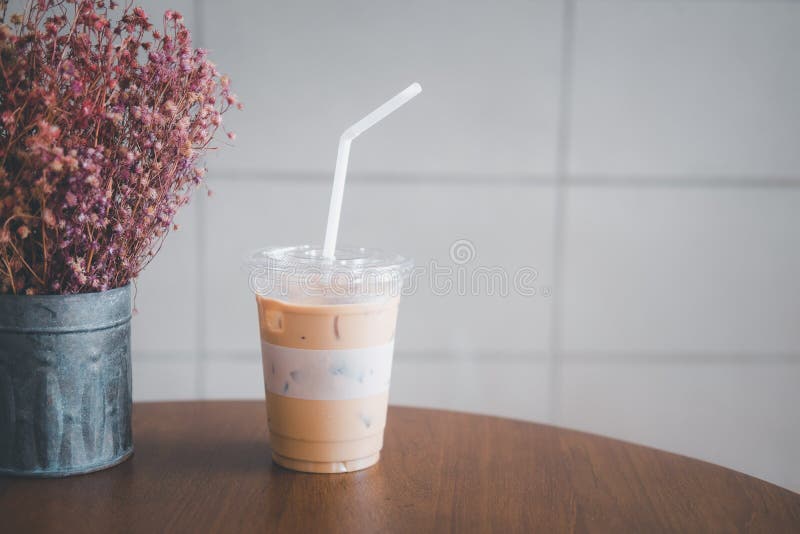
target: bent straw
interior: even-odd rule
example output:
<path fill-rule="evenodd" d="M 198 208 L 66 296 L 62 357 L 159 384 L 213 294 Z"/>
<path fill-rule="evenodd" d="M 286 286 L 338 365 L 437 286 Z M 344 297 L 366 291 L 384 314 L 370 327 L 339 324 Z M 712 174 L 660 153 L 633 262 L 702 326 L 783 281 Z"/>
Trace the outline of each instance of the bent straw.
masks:
<path fill-rule="evenodd" d="M 340 137 L 327 223 L 323 252 L 323 257 L 330 259 L 335 259 L 335 251 L 342 206 L 345 182 L 351 144 L 354 139 L 409 101 L 420 93 L 422 89 L 419 83 L 413 83 L 408 87 L 344 131 Z"/>

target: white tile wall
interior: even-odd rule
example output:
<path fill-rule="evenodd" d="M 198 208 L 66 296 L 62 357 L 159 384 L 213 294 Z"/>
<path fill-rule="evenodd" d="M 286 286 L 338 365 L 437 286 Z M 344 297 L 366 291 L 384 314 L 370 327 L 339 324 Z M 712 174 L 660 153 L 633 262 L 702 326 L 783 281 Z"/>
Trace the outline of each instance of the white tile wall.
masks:
<path fill-rule="evenodd" d="M 137 401 L 187 400 L 197 398 L 197 391 L 195 374 L 197 365 L 194 360 L 177 357 L 171 353 L 166 353 L 156 356 L 149 356 L 139 352 L 134 354 L 132 363 L 133 375 L 133 397 Z"/>
<path fill-rule="evenodd" d="M 800 230 L 800 188 L 745 188 L 671 187 L 629 188 L 572 187 L 568 190 L 561 315 L 564 351 L 586 354 L 629 354 L 638 356 L 688 354 L 728 356 L 796 355 L 800 346 L 800 331 L 795 326 L 800 315 Z"/>
<path fill-rule="evenodd" d="M 204 190 L 198 190 L 194 202 L 184 209 L 176 218 L 179 229 L 168 234 L 160 251 L 143 272 L 135 283 L 134 302 L 136 311 L 132 323 L 132 349 L 138 353 L 179 354 L 182 358 L 195 357 L 200 347 L 198 342 L 197 327 L 200 312 L 198 294 L 199 277 L 197 264 L 198 250 L 198 226 L 201 222 L 196 199 L 202 196 Z"/>
<path fill-rule="evenodd" d="M 578 0 L 577 5 L 573 88 L 572 147 L 569 165 L 572 172 L 592 174 L 633 174 L 638 176 L 707 173 L 733 177 L 750 174 L 799 176 L 800 162 L 800 66 L 795 53 L 800 45 L 800 5 L 796 2 L 720 1 L 707 2 L 614 0 Z"/>
<path fill-rule="evenodd" d="M 546 421 L 549 413 L 549 400 L 548 369 L 546 363 L 497 359 L 486 361 L 473 361 L 461 359 L 438 360 L 433 357 L 426 359 L 400 359 L 393 364 L 390 404 L 438 408 L 487 414 L 536 421 Z"/>
<path fill-rule="evenodd" d="M 517 172 L 551 173 L 554 167 L 561 2 L 516 0 L 493 4 L 477 0 L 397 3 L 347 0 L 334 2 L 247 2 L 247 8 L 235 9 L 223 2 L 203 2 L 204 35 L 217 63 L 229 73 L 248 111 L 225 119 L 239 135 L 236 149 L 220 153 L 219 165 L 226 168 L 332 172 L 338 138 L 346 127 L 413 81 L 421 81 L 424 93 L 410 106 L 355 143 L 351 164 L 355 171 L 472 173 Z"/>
<path fill-rule="evenodd" d="M 800 445 L 797 385 L 800 381 L 800 361 L 791 364 L 661 363 L 592 363 L 567 363 L 563 368 L 562 424 L 672 451 L 731 467 L 790 488 L 800 488 L 800 476 L 794 460 Z"/>
<path fill-rule="evenodd" d="M 498 414 L 580 428 L 706 459 L 800 490 L 800 423 L 792 408 L 800 403 L 799 283 L 800 131 L 800 62 L 800 4 L 792 1 L 568 0 L 434 2 L 239 2 L 236 6 L 199 0 L 179 6 L 217 63 L 231 75 L 247 109 L 229 116 L 228 123 L 239 135 L 236 145 L 210 161 L 213 199 L 200 198 L 140 281 L 134 340 L 135 397 L 140 400 L 195 397 L 262 398 L 255 306 L 238 262 L 246 249 L 266 244 L 321 241 L 337 136 L 349 123 L 414 79 L 425 86 L 420 98 L 354 144 L 341 236 L 344 241 L 392 248 L 420 259 L 448 262 L 448 249 L 455 239 L 471 239 L 478 253 L 469 266 L 535 267 L 539 272 L 537 297 L 436 297 L 425 286 L 401 305 L 391 402 Z M 164 7 L 149 1 L 151 13 Z"/>
<path fill-rule="evenodd" d="M 204 384 L 205 398 L 214 399 L 252 399 L 264 397 L 264 386 L 260 354 L 229 358 L 221 357 L 209 362 L 206 366 L 207 371 L 204 377 Z"/>

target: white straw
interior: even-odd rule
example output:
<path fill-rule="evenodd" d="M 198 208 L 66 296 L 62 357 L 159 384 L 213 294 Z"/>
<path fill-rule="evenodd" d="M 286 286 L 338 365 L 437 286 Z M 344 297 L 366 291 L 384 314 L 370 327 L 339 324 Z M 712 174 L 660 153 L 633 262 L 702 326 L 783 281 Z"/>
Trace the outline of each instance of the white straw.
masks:
<path fill-rule="evenodd" d="M 323 252 L 325 258 L 334 259 L 347 169 L 351 144 L 354 139 L 406 103 L 422 91 L 420 83 L 414 83 L 344 131 L 340 138 L 328 216 Z"/>

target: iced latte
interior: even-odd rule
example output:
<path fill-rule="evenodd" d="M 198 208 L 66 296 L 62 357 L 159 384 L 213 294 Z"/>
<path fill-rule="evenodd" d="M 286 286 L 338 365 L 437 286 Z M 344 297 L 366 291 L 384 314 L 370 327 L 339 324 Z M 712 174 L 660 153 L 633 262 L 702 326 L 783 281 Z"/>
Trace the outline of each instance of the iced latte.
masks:
<path fill-rule="evenodd" d="M 256 290 L 271 448 L 274 462 L 294 470 L 323 473 L 347 472 L 365 468 L 377 463 L 383 443 L 399 297 L 399 282 L 410 267 L 408 260 L 372 250 L 350 249 L 338 251 L 336 262 L 321 262 L 312 247 L 294 247 L 287 249 L 266 249 L 273 257 L 264 273 L 271 283 L 268 290 Z"/>

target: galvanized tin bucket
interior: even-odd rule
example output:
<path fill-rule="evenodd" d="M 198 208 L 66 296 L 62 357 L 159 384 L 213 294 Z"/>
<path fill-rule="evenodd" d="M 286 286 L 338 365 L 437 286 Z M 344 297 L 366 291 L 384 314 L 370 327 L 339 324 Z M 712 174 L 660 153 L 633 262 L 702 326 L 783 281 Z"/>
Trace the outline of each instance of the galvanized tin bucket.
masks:
<path fill-rule="evenodd" d="M 130 285 L 104 292 L 69 295 L 22 296 L 0 295 L 0 474 L 39 477 L 60 477 L 91 472 L 118 464 L 132 455 L 130 330 L 131 308 Z"/>

